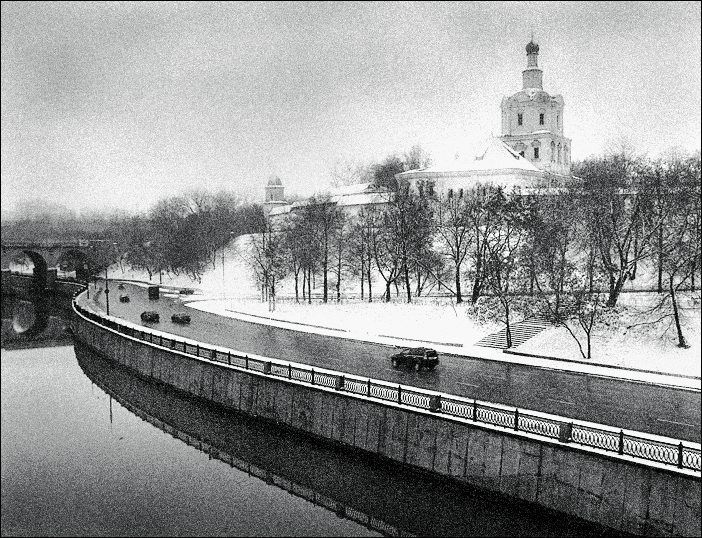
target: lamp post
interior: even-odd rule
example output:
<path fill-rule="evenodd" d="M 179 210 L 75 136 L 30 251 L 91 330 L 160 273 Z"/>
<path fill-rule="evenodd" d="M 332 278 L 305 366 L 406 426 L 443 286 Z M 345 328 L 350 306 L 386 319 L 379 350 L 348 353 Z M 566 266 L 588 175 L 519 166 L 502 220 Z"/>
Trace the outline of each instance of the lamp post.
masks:
<path fill-rule="evenodd" d="M 106 279 L 105 286 L 106 308 L 106 313 L 108 317 L 110 313 L 109 308 L 109 290 L 108 269 L 108 265 L 106 265 L 105 270 L 105 281 Z M 113 249 L 117 246 L 117 242 L 113 242 L 112 245 Z"/>
<path fill-rule="evenodd" d="M 109 291 L 108 268 L 106 265 L 105 272 L 105 289 L 106 309 L 106 313 L 108 317 L 110 313 L 109 306 Z"/>

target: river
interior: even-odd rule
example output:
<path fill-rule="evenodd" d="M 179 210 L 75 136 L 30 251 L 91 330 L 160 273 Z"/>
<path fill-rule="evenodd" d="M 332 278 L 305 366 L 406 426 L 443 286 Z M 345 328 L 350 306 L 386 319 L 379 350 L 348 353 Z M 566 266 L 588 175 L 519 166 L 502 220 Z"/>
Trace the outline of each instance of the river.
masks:
<path fill-rule="evenodd" d="M 601 535 L 605 529 L 576 519 L 423 474 L 410 472 L 386 461 L 361 455 L 190 398 L 139 378 L 72 341 L 67 329 L 70 314 L 62 303 L 3 297 L 1 380 L 2 535 L 228 535 L 251 536 L 347 536 L 377 535 L 532 536 Z"/>

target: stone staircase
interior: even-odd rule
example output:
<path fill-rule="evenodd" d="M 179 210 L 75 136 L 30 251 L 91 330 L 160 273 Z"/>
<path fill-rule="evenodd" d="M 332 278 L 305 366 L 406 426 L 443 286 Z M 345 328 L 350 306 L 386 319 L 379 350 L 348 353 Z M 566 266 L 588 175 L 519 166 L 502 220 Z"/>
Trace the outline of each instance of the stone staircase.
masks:
<path fill-rule="evenodd" d="M 511 325 L 512 347 L 516 347 L 522 344 L 540 332 L 552 326 L 548 320 L 540 318 L 534 317 Z M 487 336 L 475 344 L 479 346 L 503 349 L 507 348 L 507 334 L 506 327 L 498 332 Z"/>

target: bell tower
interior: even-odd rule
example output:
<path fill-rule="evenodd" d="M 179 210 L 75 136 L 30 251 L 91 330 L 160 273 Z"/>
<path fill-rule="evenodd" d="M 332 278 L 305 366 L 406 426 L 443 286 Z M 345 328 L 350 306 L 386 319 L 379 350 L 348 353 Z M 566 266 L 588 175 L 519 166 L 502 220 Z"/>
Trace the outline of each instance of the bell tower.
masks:
<path fill-rule="evenodd" d="M 527 66 L 522 72 L 523 86 L 522 90 L 509 97 L 504 97 L 501 104 L 502 114 L 502 140 L 540 169 L 560 175 L 570 175 L 570 148 L 571 140 L 565 137 L 563 133 L 564 101 L 561 95 L 549 95 L 543 88 L 543 71 L 538 65 L 539 46 L 532 38 L 526 46 Z"/>

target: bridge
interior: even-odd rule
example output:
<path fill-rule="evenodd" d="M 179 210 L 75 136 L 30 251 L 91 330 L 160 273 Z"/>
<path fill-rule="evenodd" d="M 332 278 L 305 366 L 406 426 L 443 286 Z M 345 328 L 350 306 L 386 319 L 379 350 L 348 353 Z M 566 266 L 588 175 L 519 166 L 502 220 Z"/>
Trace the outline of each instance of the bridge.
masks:
<path fill-rule="evenodd" d="M 12 272 L 13 265 L 17 264 L 25 258 L 29 258 L 34 266 L 32 272 L 35 288 L 40 291 L 47 289 L 53 289 L 59 269 L 62 264 L 69 264 L 76 272 L 76 279 L 80 281 L 87 281 L 90 276 L 101 269 L 109 260 L 108 255 L 116 244 L 105 240 L 48 240 L 44 241 L 4 241 L 0 242 L 1 252 L 1 266 L 3 279 Z"/>

